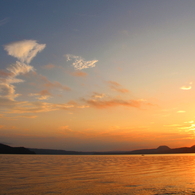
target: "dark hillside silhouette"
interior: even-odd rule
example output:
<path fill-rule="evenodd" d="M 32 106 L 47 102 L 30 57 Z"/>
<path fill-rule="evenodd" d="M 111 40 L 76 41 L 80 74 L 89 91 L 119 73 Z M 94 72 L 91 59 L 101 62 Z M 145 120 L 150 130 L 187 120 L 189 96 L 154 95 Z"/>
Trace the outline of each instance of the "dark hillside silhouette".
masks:
<path fill-rule="evenodd" d="M 60 154 L 69 155 L 67 154 L 76 155 L 110 155 L 119 154 L 117 155 L 124 154 L 166 154 L 183 153 L 195 153 L 195 145 L 191 147 L 186 147 L 176 148 L 172 149 L 167 146 L 163 145 L 155 149 L 144 149 L 129 151 L 116 151 L 98 152 L 88 152 L 70 151 L 62 150 L 44 149 L 34 149 L 30 148 L 29 150 L 33 151 L 37 154 Z"/>
<path fill-rule="evenodd" d="M 12 147 L 4 144 L 0 144 L 0 154 L 45 154 L 64 155 L 110 155 L 119 154 L 117 155 L 126 154 L 167 154 L 186 153 L 195 153 L 195 145 L 194 145 L 191 147 L 186 147 L 176 148 L 172 149 L 167 146 L 163 145 L 155 149 L 142 149 L 130 151 L 116 151 L 98 152 L 94 152 L 70 151 L 63 150 L 47 149 L 37 149 L 20 147 Z"/>
<path fill-rule="evenodd" d="M 82 152 L 74 151 L 70 151 L 62 150 L 48 149 L 39 149 L 29 148 L 29 150 L 35 152 L 37 154 L 59 154 L 57 155 L 64 154 L 79 154 Z"/>
<path fill-rule="evenodd" d="M 130 154 L 167 154 L 182 153 L 195 153 L 195 145 L 191 147 L 186 147 L 176 148 L 172 149 L 167 146 L 159 146 L 158 148 L 154 149 L 149 149 L 135 150 L 130 152 Z"/>
<path fill-rule="evenodd" d="M 22 147 L 13 147 L 3 144 L 0 143 L 0 154 L 35 154 L 35 152 L 29 150 L 29 149 Z"/>

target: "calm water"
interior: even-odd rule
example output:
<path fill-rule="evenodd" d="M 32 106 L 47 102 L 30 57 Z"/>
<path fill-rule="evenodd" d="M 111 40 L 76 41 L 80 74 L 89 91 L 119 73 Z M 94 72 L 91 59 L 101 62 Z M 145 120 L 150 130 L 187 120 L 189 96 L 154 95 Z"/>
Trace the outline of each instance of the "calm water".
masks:
<path fill-rule="evenodd" d="M 114 155 L 108 156 L 100 155 L 96 156 L 78 155 L 79 156 L 65 155 L 0 155 L 0 194 L 3 195 L 21 195 L 58 194 L 66 194 L 77 195 L 90 194 L 94 195 L 101 194 L 109 194 L 116 195 L 127 194 L 146 195 L 151 194 L 155 195 L 172 194 L 195 194 L 195 155 L 185 154 L 176 155 L 148 155 L 142 156 Z"/>

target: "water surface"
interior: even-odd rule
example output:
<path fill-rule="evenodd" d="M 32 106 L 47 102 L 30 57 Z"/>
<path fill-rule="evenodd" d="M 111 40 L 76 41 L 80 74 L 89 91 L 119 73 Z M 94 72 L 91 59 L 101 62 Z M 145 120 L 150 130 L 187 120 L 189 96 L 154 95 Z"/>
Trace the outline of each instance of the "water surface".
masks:
<path fill-rule="evenodd" d="M 139 155 L 0 155 L 0 195 L 16 195 L 59 194 L 82 195 L 89 194 L 93 195 L 102 194 L 110 194 L 114 195 L 118 194 L 147 195 L 184 194 L 195 195 L 195 155 L 191 154 L 179 154 L 175 155 L 147 155 L 143 156 Z"/>

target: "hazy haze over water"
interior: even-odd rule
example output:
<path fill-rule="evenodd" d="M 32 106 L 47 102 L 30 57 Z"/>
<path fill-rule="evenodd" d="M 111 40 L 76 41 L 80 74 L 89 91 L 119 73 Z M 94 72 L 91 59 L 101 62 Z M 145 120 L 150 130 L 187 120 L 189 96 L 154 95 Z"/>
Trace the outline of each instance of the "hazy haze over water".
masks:
<path fill-rule="evenodd" d="M 19 195 L 26 194 L 30 195 L 35 194 L 90 194 L 127 194 L 146 195 L 151 194 L 155 195 L 172 194 L 195 194 L 195 154 L 178 154 L 176 155 L 147 155 L 143 156 L 139 155 L 74 155 L 0 155 L 0 194 L 3 195 L 14 194 Z"/>

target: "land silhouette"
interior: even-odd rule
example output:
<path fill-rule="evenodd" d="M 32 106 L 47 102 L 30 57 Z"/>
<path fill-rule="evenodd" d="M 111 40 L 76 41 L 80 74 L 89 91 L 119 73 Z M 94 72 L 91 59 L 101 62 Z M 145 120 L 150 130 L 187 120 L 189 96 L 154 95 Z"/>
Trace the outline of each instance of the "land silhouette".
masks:
<path fill-rule="evenodd" d="M 121 154 L 167 154 L 184 153 L 195 153 L 195 145 L 191 147 L 186 147 L 176 148 L 172 149 L 167 146 L 163 145 L 155 149 L 144 149 L 129 151 L 116 151 L 98 152 L 91 152 L 73 151 L 60 150 L 46 149 L 36 149 L 30 148 L 28 149 L 38 154 L 62 154 L 69 155 L 67 154 L 78 155 L 98 155 L 98 154 L 103 155 Z"/>
<path fill-rule="evenodd" d="M 26 148 L 22 147 L 13 147 L 3 144 L 0 143 L 0 154 L 34 154 L 36 153 Z"/>
<path fill-rule="evenodd" d="M 128 155 L 135 154 L 167 154 L 186 153 L 195 153 L 195 145 L 191 146 L 193 147 L 188 147 L 174 148 L 172 149 L 167 146 L 163 145 L 155 149 L 142 149 L 130 151 L 117 151 L 97 152 L 92 152 L 72 151 L 63 150 L 47 149 L 30 148 L 20 147 L 13 147 L 3 144 L 0 143 L 0 154 L 43 154 L 61 155 L 108 155 L 119 154 L 117 155 L 124 154 L 130 154 Z"/>

